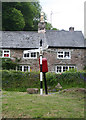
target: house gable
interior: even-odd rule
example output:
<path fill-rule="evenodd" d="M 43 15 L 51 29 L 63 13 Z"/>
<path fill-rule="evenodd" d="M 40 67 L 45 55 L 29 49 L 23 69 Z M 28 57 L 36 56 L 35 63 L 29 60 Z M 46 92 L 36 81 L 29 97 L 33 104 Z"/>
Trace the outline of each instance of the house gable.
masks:
<path fill-rule="evenodd" d="M 43 41 L 43 45 L 47 45 L 48 47 L 48 49 L 44 50 L 43 53 L 43 57 L 45 57 L 47 58 L 49 71 L 54 72 L 56 71 L 56 67 L 62 66 L 61 67 L 61 69 L 66 69 L 66 66 L 68 70 L 70 66 L 75 68 L 75 67 L 79 70 L 83 69 L 84 66 L 86 62 L 84 62 L 85 48 L 86 48 L 85 43 L 86 42 L 84 39 L 82 32 L 78 31 L 72 31 L 74 32 L 66 31 L 55 31 L 49 30 L 51 31 L 46 31 L 46 33 L 42 34 L 40 34 L 36 32 L 22 31 L 2 31 L 2 43 L 0 46 L 0 48 L 10 50 L 10 57 L 14 62 L 17 57 L 20 61 L 19 60 L 20 68 L 18 69 L 24 69 L 24 67 L 27 71 L 27 69 L 30 71 L 39 71 L 39 55 L 38 51 L 37 54 L 32 56 L 36 56 L 36 59 L 31 59 L 31 53 L 30 55 L 30 59 L 26 58 L 24 58 L 24 54 L 23 54 L 25 50 L 30 51 L 28 50 L 33 50 L 33 52 L 38 50 L 39 49 L 39 45 L 41 38 Z M 63 57 L 63 59 L 59 59 L 58 60 L 57 55 L 58 51 L 67 51 L 63 55 L 69 56 L 69 59 L 64 59 L 66 57 Z"/>

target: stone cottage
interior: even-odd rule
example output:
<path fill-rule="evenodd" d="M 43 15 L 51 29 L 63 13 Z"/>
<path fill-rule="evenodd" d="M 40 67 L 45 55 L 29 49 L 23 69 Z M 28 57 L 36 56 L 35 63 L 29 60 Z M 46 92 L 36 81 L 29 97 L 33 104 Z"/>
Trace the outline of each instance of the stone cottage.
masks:
<path fill-rule="evenodd" d="M 46 32 L 45 28 L 45 24 L 44 21 L 40 20 L 40 22 L 38 25 L 38 32 L 36 31 L 4 31 L 0 32 L 0 36 L 2 36 L 2 42 L 0 42 L 0 57 L 5 58 L 11 58 L 14 62 L 17 58 L 19 64 L 20 64 L 19 68 L 16 68 L 16 70 L 27 71 L 39 71 L 39 54 L 40 40 L 42 40 L 43 44 L 43 57 L 47 58 L 48 64 L 48 68 L 49 72 L 54 72 L 59 73 L 73 68 L 78 70 L 82 70 L 86 64 L 86 54 L 85 56 L 86 50 L 86 42 L 83 35 L 81 31 L 74 31 L 74 28 L 72 27 L 69 28 L 69 31 L 61 30 L 62 31 L 48 30 Z"/>

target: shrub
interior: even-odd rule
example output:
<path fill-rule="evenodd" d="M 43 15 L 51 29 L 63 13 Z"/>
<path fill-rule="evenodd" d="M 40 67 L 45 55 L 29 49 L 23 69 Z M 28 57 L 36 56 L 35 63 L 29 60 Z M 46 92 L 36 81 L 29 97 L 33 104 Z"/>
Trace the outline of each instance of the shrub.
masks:
<path fill-rule="evenodd" d="M 61 84 L 63 88 L 78 87 L 85 87 L 86 75 L 86 73 L 84 72 L 65 72 L 60 74 L 56 74 L 54 73 L 55 74 L 49 73 L 47 73 L 47 80 L 48 86 L 50 86 L 54 88 L 59 82 Z"/>
<path fill-rule="evenodd" d="M 9 58 L 5 59 L 7 58 L 2 58 L 2 69 L 9 70 L 11 69 L 14 70 L 16 69 L 16 66 L 20 66 L 15 62 L 14 62 Z"/>
<path fill-rule="evenodd" d="M 86 66 L 84 66 L 84 70 L 86 70 Z"/>
<path fill-rule="evenodd" d="M 22 91 L 26 91 L 27 88 L 36 88 L 34 87 L 38 88 L 40 87 L 39 83 L 40 85 L 39 78 L 39 73 L 32 72 L 28 72 L 14 71 L 3 70 L 2 73 L 2 86 L 3 90 L 7 90 Z"/>
<path fill-rule="evenodd" d="M 0 71 L 0 75 L 1 73 L 2 72 L 2 86 L 3 90 L 18 91 L 26 91 L 27 88 L 39 88 L 40 90 L 40 77 L 39 72 L 29 72 L 13 71 L 4 70 L 2 71 Z M 85 87 L 84 83 L 86 83 L 85 80 L 86 82 L 86 73 L 84 72 L 66 72 L 59 74 L 51 73 L 47 72 L 49 73 L 46 73 L 47 85 L 49 87 L 51 87 L 51 89 L 55 88 L 55 87 L 59 82 L 62 86 L 64 90 L 64 88 L 77 87 Z"/>

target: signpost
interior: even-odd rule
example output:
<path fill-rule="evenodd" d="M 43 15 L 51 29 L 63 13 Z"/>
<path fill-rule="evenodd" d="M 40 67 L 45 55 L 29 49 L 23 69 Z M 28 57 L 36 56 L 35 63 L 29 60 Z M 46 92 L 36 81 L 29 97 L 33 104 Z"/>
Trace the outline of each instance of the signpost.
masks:
<path fill-rule="evenodd" d="M 47 92 L 46 72 L 48 72 L 48 65 L 47 65 L 47 59 L 46 58 L 42 58 L 42 51 L 41 51 L 42 49 L 40 49 L 40 59 L 39 59 L 39 65 L 40 65 L 40 95 L 43 95 L 43 77 L 44 77 L 44 84 L 45 84 L 45 94 L 48 94 L 48 92 Z M 40 47 L 41 48 L 41 47 Z M 43 74 L 42 74 L 43 73 Z M 43 75 L 43 76 L 42 76 Z"/>
<path fill-rule="evenodd" d="M 41 38 L 40 45 L 40 95 L 43 95 L 43 81 L 42 68 L 42 40 Z"/>
<path fill-rule="evenodd" d="M 45 25 L 44 18 L 44 14 L 45 13 L 41 12 L 40 23 L 38 25 L 38 33 L 39 33 L 41 37 L 39 38 L 41 38 L 40 42 L 40 46 L 39 50 L 40 56 L 39 62 L 40 70 L 40 95 L 43 95 L 43 77 L 44 75 L 45 89 L 46 94 L 48 94 L 47 91 L 46 76 L 46 72 L 48 72 L 47 61 L 47 59 L 46 58 L 42 58 L 43 56 L 43 50 L 48 48 L 48 46 L 49 45 L 45 44 L 44 43 L 46 43 L 45 34 L 46 30 L 45 32 Z M 42 45 L 42 40 L 43 38 L 43 43 Z M 42 75 L 42 73 L 43 73 L 43 74 Z"/>

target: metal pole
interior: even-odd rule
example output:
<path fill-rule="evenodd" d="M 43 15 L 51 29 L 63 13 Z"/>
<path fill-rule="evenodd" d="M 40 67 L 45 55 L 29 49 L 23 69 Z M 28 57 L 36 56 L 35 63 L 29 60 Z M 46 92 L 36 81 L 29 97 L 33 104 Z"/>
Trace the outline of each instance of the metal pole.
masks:
<path fill-rule="evenodd" d="M 43 81 L 42 68 L 42 39 L 40 42 L 40 95 L 43 95 Z"/>
<path fill-rule="evenodd" d="M 47 90 L 47 86 L 46 77 L 46 73 L 43 73 L 44 79 L 45 89 L 45 93 L 48 94 Z"/>

